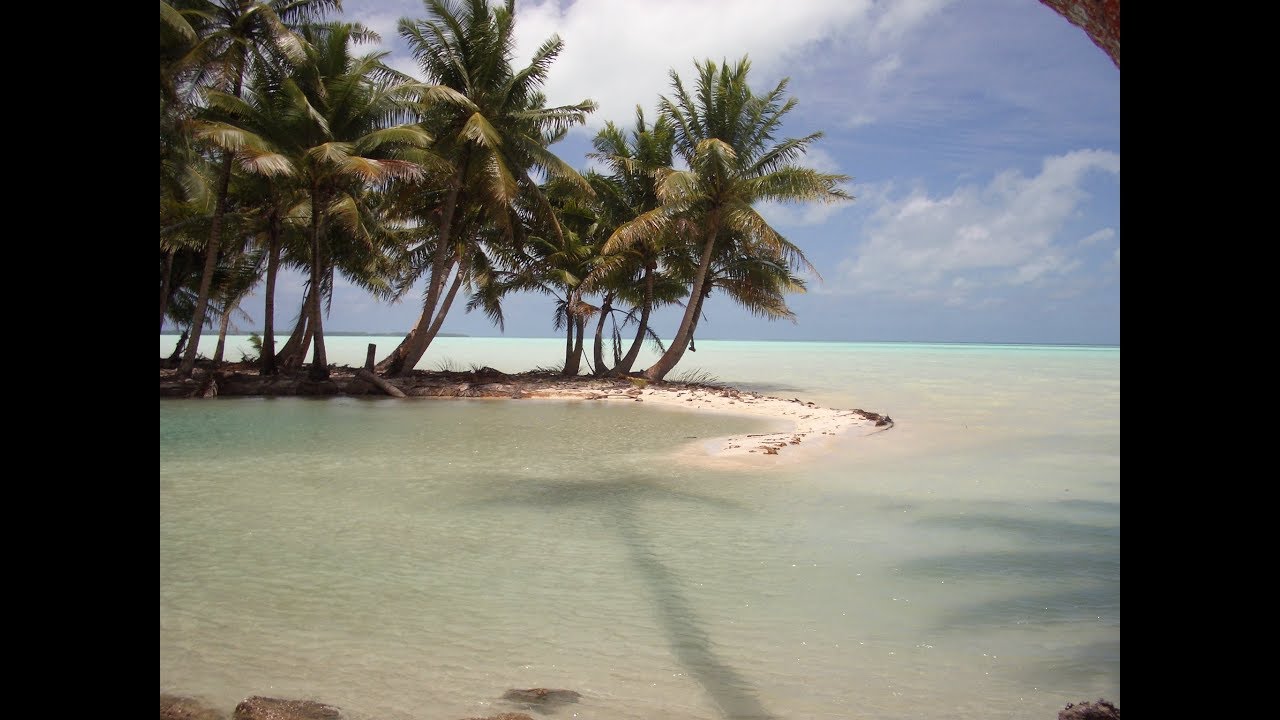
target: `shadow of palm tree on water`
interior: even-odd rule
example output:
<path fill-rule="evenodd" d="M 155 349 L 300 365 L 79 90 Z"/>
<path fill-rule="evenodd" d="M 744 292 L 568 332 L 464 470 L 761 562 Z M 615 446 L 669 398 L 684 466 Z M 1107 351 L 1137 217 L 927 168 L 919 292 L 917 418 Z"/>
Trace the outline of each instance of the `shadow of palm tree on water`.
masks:
<path fill-rule="evenodd" d="M 561 482 L 521 479 L 521 492 L 480 502 L 485 505 L 562 508 L 569 506 L 597 505 L 608 514 L 627 549 L 632 565 L 648 587 L 654 602 L 654 612 L 675 658 L 688 675 L 699 683 L 726 720 L 778 720 L 760 702 L 754 685 L 715 651 L 715 643 L 702 620 L 685 593 L 686 582 L 664 564 L 637 515 L 637 508 L 646 501 L 676 501 L 741 512 L 749 511 L 747 507 L 734 502 L 658 486 L 638 476 L 607 482 Z"/>

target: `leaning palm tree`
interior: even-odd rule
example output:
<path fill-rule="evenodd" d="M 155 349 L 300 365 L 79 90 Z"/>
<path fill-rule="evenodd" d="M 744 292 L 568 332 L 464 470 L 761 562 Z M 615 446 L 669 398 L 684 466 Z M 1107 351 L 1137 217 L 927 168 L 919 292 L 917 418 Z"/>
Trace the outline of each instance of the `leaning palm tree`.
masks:
<path fill-rule="evenodd" d="M 700 320 L 704 318 L 704 301 L 717 289 L 722 290 L 730 299 L 753 315 L 769 320 L 796 320 L 795 314 L 786 303 L 786 295 L 805 293 L 808 286 L 800 272 L 820 278 L 816 268 L 808 261 L 801 249 L 785 239 L 781 239 L 781 249 L 757 243 L 748 238 L 734 238 L 723 235 L 717 241 L 712 267 L 708 272 L 701 295 L 690 300 L 694 317 L 689 336 L 689 350 L 694 351 L 695 337 Z M 687 276 L 694 273 L 696 258 L 685 257 L 683 270 Z"/>
<path fill-rule="evenodd" d="M 687 350 L 715 255 L 718 238 L 725 237 L 786 252 L 782 237 L 752 207 L 758 201 L 834 201 L 852 198 L 840 185 L 850 179 L 844 175 L 823 173 L 793 164 L 822 133 L 774 141 L 785 115 L 797 105 L 794 97 L 782 101 L 788 81 L 784 78 L 773 90 L 758 96 L 747 83 L 750 62 L 746 57 L 731 66 L 725 61 L 718 66 L 710 60 L 695 64 L 698 73 L 695 92 L 688 91 L 675 70 L 671 71 L 673 98 L 660 97 L 660 114 L 672 124 L 676 149 L 688 170 L 665 169 L 659 173 L 659 207 L 620 228 L 610 239 L 605 252 L 633 245 L 659 233 L 668 232 L 676 221 L 696 221 L 702 236 L 695 246 L 699 257 L 690 290 L 690 298 L 676 334 L 666 352 L 643 375 L 650 380 L 663 380 Z"/>
<path fill-rule="evenodd" d="M 604 374 L 602 339 L 604 321 L 612 314 L 615 299 L 630 302 L 633 308 L 626 313 L 624 323 L 634 322 L 637 330 L 625 356 L 620 351 L 621 339 L 618 328 L 614 327 L 615 364 L 610 373 L 618 376 L 629 374 L 646 338 L 654 340 L 660 350 L 666 350 L 648 324 L 651 312 L 657 306 L 678 301 L 688 291 L 673 282 L 677 279 L 668 271 L 661 259 L 683 241 L 675 232 L 650 233 L 628 247 L 615 247 L 611 253 L 604 253 L 584 285 L 591 289 L 600 288 L 605 296 L 596 332 L 595 355 L 597 374 Z M 604 221 L 612 225 L 612 230 L 658 207 L 657 174 L 673 163 L 674 139 L 670 124 L 661 116 L 652 125 L 647 124 L 641 107 L 637 106 L 633 128 L 627 133 L 610 121 L 593 139 L 594 151 L 587 156 L 602 162 L 610 171 L 608 175 L 594 174 L 588 176 L 596 193 L 596 204 Z"/>
<path fill-rule="evenodd" d="M 291 140 L 299 174 L 309 191 L 311 218 L 310 229 L 311 263 L 310 272 L 313 357 L 309 376 L 313 380 L 325 380 L 329 374 L 322 327 L 320 293 L 328 248 L 322 246 L 323 224 L 329 214 L 351 228 L 358 198 L 368 185 L 396 179 L 415 180 L 423 176 L 422 164 L 430 160 L 422 151 L 431 139 L 418 125 L 406 122 L 412 117 L 405 101 L 409 78 L 388 68 L 382 61 L 387 52 L 372 53 L 357 57 L 351 54 L 351 43 L 365 31 L 350 22 L 304 28 L 310 45 L 308 62 L 282 85 L 304 115 L 299 116 L 298 134 Z M 403 122 L 387 127 L 389 119 Z"/>
<path fill-rule="evenodd" d="M 540 90 L 563 43 L 554 35 L 538 48 L 528 66 L 518 71 L 511 66 L 515 23 L 514 0 L 496 7 L 487 0 L 424 0 L 429 17 L 423 20 L 401 19 L 398 28 L 427 79 L 422 89 L 424 125 L 436 139 L 435 151 L 452 165 L 442 192 L 424 194 L 437 228 L 430 265 L 424 268 L 426 287 L 421 316 L 397 348 L 377 365 L 384 374 L 392 376 L 410 372 L 425 353 L 450 306 L 440 302 L 447 280 L 468 252 L 458 253 L 454 237 L 459 219 L 475 208 L 484 213 L 486 222 L 510 237 L 518 231 L 510 221 L 515 200 L 525 194 L 538 200 L 534 208 L 554 226 L 555 219 L 530 172 L 536 170 L 550 177 L 564 177 L 582 182 L 575 171 L 547 149 L 571 127 L 581 123 L 596 106 L 589 99 L 575 105 L 548 107 Z"/>
<path fill-rule="evenodd" d="M 191 52 L 200 70 L 190 82 L 197 87 L 206 87 L 240 97 L 247 77 L 253 67 L 267 65 L 284 65 L 304 59 L 303 42 L 293 30 L 300 23 L 320 18 L 333 9 L 341 10 L 341 0 L 184 0 L 173 2 L 171 8 L 190 21 L 188 26 L 202 35 Z M 191 340 L 178 371 L 179 377 L 189 377 L 193 370 L 213 276 L 218 260 L 222 238 L 223 220 L 228 208 L 227 198 L 235 154 L 234 150 L 223 152 L 216 188 L 216 202 L 205 252 L 204 268 L 195 306 Z M 179 25 L 162 3 L 162 21 L 173 27 Z"/>
<path fill-rule="evenodd" d="M 418 180 L 429 157 L 422 152 L 431 139 L 412 120 L 406 100 L 410 79 L 381 62 L 387 53 L 352 54 L 352 43 L 372 36 L 365 28 L 351 22 L 304 26 L 300 31 L 305 42 L 307 60 L 286 73 L 276 73 L 264 94 L 283 106 L 272 113 L 289 119 L 279 134 L 268 141 L 231 122 L 211 125 L 204 133 L 229 148 L 253 148 L 247 140 L 257 139 L 287 159 L 287 172 L 304 190 L 309 206 L 309 265 L 307 323 L 314 354 L 309 376 L 315 381 L 328 379 L 328 366 L 323 337 L 321 290 L 332 270 L 332 245 L 326 241 L 333 233 L 358 227 L 360 199 L 370 186 L 394 179 Z M 227 93 L 209 93 L 212 108 L 235 120 L 251 120 L 259 114 L 243 99 Z M 325 224 L 330 218 L 338 221 L 332 231 Z"/>

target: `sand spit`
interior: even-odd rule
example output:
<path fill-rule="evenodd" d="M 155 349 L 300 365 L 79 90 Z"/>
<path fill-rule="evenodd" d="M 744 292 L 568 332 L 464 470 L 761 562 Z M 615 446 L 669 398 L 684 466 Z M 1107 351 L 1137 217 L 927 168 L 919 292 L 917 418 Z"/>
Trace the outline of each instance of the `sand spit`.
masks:
<path fill-rule="evenodd" d="M 690 445 L 681 455 L 686 458 L 741 459 L 757 462 L 781 462 L 780 456 L 798 460 L 834 440 L 865 436 L 891 428 L 894 422 L 888 416 L 864 410 L 824 408 L 797 398 L 785 399 L 713 384 L 647 381 L 634 377 L 622 378 L 566 377 L 550 372 L 505 373 L 486 367 L 465 372 L 417 371 L 405 377 L 381 380 L 380 384 L 393 386 L 409 400 L 419 397 L 570 400 L 614 402 L 642 402 L 679 411 L 738 415 L 776 421 L 776 431 L 703 439 Z M 265 379 L 248 367 L 228 364 L 216 371 L 200 370 L 193 379 L 179 380 L 161 364 L 160 385 L 161 397 L 272 396 L 316 395 L 385 396 L 388 391 L 361 377 L 359 368 L 333 367 L 329 381 L 309 382 L 303 373 L 288 373 Z"/>

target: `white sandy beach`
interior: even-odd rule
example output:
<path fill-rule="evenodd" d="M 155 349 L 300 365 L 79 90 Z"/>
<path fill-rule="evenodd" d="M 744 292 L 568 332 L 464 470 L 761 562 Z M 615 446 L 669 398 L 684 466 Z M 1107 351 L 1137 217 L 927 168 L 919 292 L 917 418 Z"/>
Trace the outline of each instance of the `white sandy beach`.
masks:
<path fill-rule="evenodd" d="M 787 463 L 810 459 L 833 441 L 849 440 L 887 430 L 893 426 L 892 419 L 858 409 L 837 409 L 821 407 L 797 398 L 786 399 L 728 388 L 676 385 L 643 388 L 613 387 L 562 388 L 537 390 L 530 393 L 532 398 L 644 402 L 685 412 L 725 414 L 772 420 L 777 429 L 769 432 L 734 435 L 698 440 L 682 450 L 679 456 L 690 461 L 706 460 L 718 464 L 761 463 Z"/>

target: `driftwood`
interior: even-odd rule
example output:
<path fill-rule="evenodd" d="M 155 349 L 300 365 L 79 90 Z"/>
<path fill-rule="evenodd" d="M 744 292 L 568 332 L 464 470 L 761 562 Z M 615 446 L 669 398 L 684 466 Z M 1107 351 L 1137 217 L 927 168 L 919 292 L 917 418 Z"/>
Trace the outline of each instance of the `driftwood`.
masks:
<path fill-rule="evenodd" d="M 406 394 L 399 388 L 365 369 L 362 368 L 356 372 L 356 377 L 366 381 L 374 385 L 390 396 L 401 398 L 406 397 Z"/>

